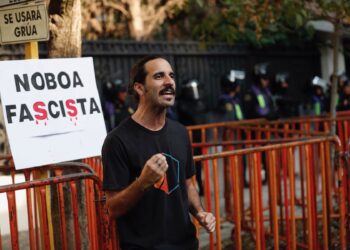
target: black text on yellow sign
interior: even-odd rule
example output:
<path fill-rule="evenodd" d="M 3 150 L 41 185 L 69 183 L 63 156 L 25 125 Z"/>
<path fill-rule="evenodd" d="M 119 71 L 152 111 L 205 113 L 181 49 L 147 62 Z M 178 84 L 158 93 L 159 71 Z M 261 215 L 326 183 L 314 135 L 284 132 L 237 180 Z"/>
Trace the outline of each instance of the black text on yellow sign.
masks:
<path fill-rule="evenodd" d="M 41 4 L 39 5 L 34 5 L 16 8 L 12 9 L 8 9 L 0 10 L 0 44 L 22 43 L 30 41 L 37 41 L 48 40 L 49 35 L 47 10 L 45 4 Z"/>

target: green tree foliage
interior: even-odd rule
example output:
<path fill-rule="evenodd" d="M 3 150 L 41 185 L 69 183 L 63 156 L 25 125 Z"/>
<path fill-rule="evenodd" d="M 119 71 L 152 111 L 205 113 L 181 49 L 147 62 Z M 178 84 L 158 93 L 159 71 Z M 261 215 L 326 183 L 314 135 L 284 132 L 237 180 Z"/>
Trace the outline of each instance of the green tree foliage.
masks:
<path fill-rule="evenodd" d="M 313 29 L 305 26 L 306 21 L 309 19 L 308 12 L 300 6 L 305 1 L 282 1 L 236 0 L 226 0 L 216 1 L 215 6 L 210 6 L 205 0 L 189 0 L 183 10 L 177 14 L 181 17 L 173 20 L 177 25 L 182 26 L 182 32 L 179 36 L 207 42 L 226 42 L 230 43 L 241 42 L 247 43 L 256 46 L 264 46 L 276 44 L 283 44 L 290 45 L 301 44 L 313 38 Z M 187 15 L 186 21 L 182 18 Z"/>
<path fill-rule="evenodd" d="M 337 17 L 348 17 L 350 0 L 218 0 L 214 1 L 196 0 L 188 0 L 185 7 L 177 13 L 177 18 L 173 19 L 170 26 L 170 32 L 177 34 L 173 37 L 178 37 L 209 42 L 226 42 L 230 43 L 241 42 L 250 44 L 259 47 L 277 44 L 292 45 L 302 44 L 313 39 L 315 31 L 310 27 L 305 24 L 310 20 L 321 19 L 331 20 Z"/>

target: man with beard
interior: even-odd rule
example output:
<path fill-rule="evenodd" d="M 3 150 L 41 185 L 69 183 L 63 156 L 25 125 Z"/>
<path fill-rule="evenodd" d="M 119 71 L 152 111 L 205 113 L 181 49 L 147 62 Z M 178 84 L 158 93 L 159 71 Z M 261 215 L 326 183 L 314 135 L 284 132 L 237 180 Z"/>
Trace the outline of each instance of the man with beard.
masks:
<path fill-rule="evenodd" d="M 167 60 L 158 56 L 151 56 L 141 59 L 132 67 L 128 89 L 134 95 L 138 102 L 137 110 L 130 118 L 125 120 L 106 137 L 102 150 L 102 157 L 104 169 L 103 187 L 106 192 L 108 210 L 111 218 L 117 219 L 117 223 L 121 246 L 122 250 L 139 249 L 190 250 L 198 249 L 195 228 L 191 221 L 189 214 L 190 212 L 208 232 L 213 232 L 215 228 L 215 218 L 212 213 L 205 212 L 201 204 L 199 196 L 192 181 L 192 177 L 195 173 L 190 141 L 185 127 L 176 122 L 166 118 L 166 109 L 174 105 L 175 97 L 175 77 L 171 66 Z"/>

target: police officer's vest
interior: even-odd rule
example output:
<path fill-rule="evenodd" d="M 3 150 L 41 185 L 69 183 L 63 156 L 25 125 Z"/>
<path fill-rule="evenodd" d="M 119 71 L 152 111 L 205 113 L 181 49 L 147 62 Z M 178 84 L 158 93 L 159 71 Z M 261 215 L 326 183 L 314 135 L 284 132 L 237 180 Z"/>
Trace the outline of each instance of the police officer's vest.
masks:
<path fill-rule="evenodd" d="M 270 106 L 271 92 L 267 89 L 264 90 L 266 91 L 262 91 L 261 89 L 254 85 L 252 85 L 252 88 L 251 88 L 254 95 L 257 100 L 257 105 L 255 106 L 255 110 L 258 115 L 261 116 L 265 116 L 269 114 L 270 112 Z"/>
<path fill-rule="evenodd" d="M 325 110 L 324 101 L 321 97 L 314 95 L 312 97 L 313 110 L 312 110 L 315 116 L 316 115 L 321 115 Z"/>
<path fill-rule="evenodd" d="M 233 97 L 226 94 L 225 94 L 221 96 L 220 97 L 221 101 L 223 102 L 225 106 L 224 108 L 226 113 L 234 113 L 234 120 L 243 120 L 244 118 L 243 113 L 241 108 L 239 99 L 237 97 Z"/>

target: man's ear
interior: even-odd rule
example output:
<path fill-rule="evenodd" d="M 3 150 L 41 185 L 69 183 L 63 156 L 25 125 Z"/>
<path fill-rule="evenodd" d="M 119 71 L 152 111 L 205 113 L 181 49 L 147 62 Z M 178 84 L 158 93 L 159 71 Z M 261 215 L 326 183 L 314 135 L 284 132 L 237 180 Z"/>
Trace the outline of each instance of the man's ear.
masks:
<path fill-rule="evenodd" d="M 139 96 L 142 96 L 144 93 L 144 85 L 140 83 L 136 82 L 134 85 L 134 91 L 136 91 Z"/>

